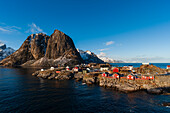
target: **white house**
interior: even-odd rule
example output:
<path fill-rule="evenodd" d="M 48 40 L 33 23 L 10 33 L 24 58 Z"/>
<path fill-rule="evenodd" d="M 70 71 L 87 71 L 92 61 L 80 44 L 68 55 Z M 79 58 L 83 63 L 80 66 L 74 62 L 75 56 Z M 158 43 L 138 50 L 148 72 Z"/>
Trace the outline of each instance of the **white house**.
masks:
<path fill-rule="evenodd" d="M 70 67 L 68 66 L 66 66 L 66 71 L 69 71 L 70 69 Z"/>
<path fill-rule="evenodd" d="M 100 67 L 100 71 L 109 71 L 109 65 L 101 65 Z"/>
<path fill-rule="evenodd" d="M 74 69 L 74 72 L 78 72 L 78 67 L 74 67 L 73 71 Z"/>
<path fill-rule="evenodd" d="M 128 66 L 130 71 L 131 70 L 133 69 L 133 66 L 132 65 Z"/>
<path fill-rule="evenodd" d="M 167 65 L 167 69 L 170 69 L 170 65 Z"/>
<path fill-rule="evenodd" d="M 51 67 L 50 70 L 54 70 L 54 67 Z"/>

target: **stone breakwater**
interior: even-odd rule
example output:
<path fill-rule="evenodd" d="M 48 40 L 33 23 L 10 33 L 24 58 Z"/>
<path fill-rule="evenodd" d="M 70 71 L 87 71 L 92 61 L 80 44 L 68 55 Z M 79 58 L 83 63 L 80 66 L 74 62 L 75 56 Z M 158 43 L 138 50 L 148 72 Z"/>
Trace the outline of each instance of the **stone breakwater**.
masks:
<path fill-rule="evenodd" d="M 127 93 L 141 90 L 145 90 L 149 93 L 154 94 L 165 94 L 169 95 L 170 89 L 170 76 L 157 76 L 156 75 L 155 80 L 127 80 L 126 78 L 116 79 L 117 78 L 102 77 L 100 73 L 98 72 L 88 73 L 84 74 L 80 73 L 75 73 L 72 71 L 62 71 L 58 69 L 50 70 L 49 68 L 48 70 L 42 71 L 37 71 L 32 74 L 34 76 L 40 77 L 46 79 L 66 80 L 74 79 L 77 81 L 81 81 L 89 85 L 96 84 L 97 84 L 102 87 L 108 88 L 112 88 L 119 91 Z"/>

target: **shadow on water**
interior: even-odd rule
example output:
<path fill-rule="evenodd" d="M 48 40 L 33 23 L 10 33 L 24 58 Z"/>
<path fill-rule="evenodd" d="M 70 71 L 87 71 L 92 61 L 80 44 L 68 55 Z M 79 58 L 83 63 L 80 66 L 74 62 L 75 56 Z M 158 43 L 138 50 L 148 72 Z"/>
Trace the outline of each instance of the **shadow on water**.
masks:
<path fill-rule="evenodd" d="M 90 86 L 85 85 L 80 82 L 76 82 L 73 80 L 60 81 L 52 80 L 47 80 L 35 77 L 31 75 L 31 74 L 38 69 L 28 68 L 0 68 L 0 112 L 161 112 L 170 112 L 170 109 L 165 107 L 158 105 L 163 102 L 170 101 L 169 96 L 161 95 L 150 95 L 143 91 L 139 92 L 131 93 L 127 94 L 115 91 L 111 89 L 107 89 L 100 87 L 96 85 Z"/>

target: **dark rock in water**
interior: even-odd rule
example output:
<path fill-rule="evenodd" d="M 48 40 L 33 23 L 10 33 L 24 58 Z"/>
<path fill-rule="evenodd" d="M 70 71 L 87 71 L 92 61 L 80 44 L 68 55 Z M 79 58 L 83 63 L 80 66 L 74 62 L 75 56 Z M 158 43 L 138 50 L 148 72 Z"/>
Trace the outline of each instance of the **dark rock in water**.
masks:
<path fill-rule="evenodd" d="M 95 83 L 94 79 L 86 79 L 86 83 L 89 85 L 91 85 Z"/>
<path fill-rule="evenodd" d="M 79 64 L 83 61 L 76 49 L 74 44 L 71 38 L 62 32 L 58 30 L 55 30 L 53 34 L 50 36 L 48 36 L 42 33 L 37 34 L 33 34 L 29 36 L 28 37 L 24 42 L 20 48 L 15 52 L 11 55 L 6 58 L 0 62 L 1 65 L 6 66 L 32 66 L 38 67 L 36 66 L 43 67 L 49 66 L 66 65 L 70 65 Z"/>
<path fill-rule="evenodd" d="M 83 77 L 83 82 L 86 82 L 86 84 L 91 85 L 96 83 L 95 78 L 93 77 L 88 77 L 90 78 Z"/>
<path fill-rule="evenodd" d="M 152 89 L 147 89 L 147 92 L 150 94 L 162 94 L 163 92 L 164 91 L 160 88 L 150 88 Z"/>
<path fill-rule="evenodd" d="M 162 105 L 166 107 L 170 106 L 170 102 L 166 102 L 162 103 Z"/>
<path fill-rule="evenodd" d="M 32 76 L 36 76 L 42 71 L 37 71 L 33 73 Z"/>

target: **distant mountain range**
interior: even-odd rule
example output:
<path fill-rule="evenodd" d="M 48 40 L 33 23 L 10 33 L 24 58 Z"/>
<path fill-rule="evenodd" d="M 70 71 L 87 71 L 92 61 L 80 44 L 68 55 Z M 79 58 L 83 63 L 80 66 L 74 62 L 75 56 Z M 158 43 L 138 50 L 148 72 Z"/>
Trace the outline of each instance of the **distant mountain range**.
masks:
<path fill-rule="evenodd" d="M 77 49 L 77 50 L 80 54 L 80 55 L 86 64 L 87 63 L 104 63 L 104 61 L 98 58 L 97 55 L 90 51 L 89 50 L 85 51 Z"/>
<path fill-rule="evenodd" d="M 5 44 L 1 42 L 0 43 L 0 61 L 7 57 L 8 56 L 15 52 L 15 50 L 14 49 L 10 47 L 6 47 L 6 44 Z"/>
<path fill-rule="evenodd" d="M 80 54 L 80 55 L 85 62 L 86 63 L 123 63 L 123 61 L 116 60 L 106 57 L 98 55 L 97 55 L 94 53 L 90 51 L 89 50 L 85 51 L 78 49 L 77 50 Z"/>

